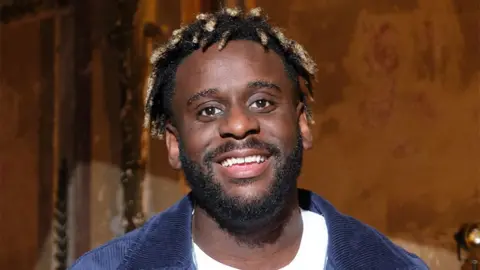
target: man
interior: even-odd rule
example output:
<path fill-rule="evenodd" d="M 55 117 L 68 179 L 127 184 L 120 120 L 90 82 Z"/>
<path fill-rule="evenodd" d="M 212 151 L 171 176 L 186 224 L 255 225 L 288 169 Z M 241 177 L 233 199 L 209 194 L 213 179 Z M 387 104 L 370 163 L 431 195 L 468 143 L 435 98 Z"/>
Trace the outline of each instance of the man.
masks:
<path fill-rule="evenodd" d="M 313 142 L 310 127 L 312 118 L 308 105 L 312 92 L 311 82 L 316 71 L 316 65 L 304 49 L 296 42 L 285 37 L 279 29 L 272 27 L 257 8 L 246 14 L 236 9 L 226 9 L 214 14 L 200 14 L 195 22 L 174 32 L 169 42 L 154 53 L 146 115 L 146 122 L 154 135 L 165 137 L 170 165 L 183 170 L 192 192 L 168 210 L 152 218 L 143 227 L 88 253 L 78 260 L 73 269 L 302 269 L 429 269 L 418 257 L 395 245 L 374 229 L 336 211 L 329 203 L 309 191 L 297 189 L 297 179 L 301 170 L 303 150 L 311 148 Z"/>

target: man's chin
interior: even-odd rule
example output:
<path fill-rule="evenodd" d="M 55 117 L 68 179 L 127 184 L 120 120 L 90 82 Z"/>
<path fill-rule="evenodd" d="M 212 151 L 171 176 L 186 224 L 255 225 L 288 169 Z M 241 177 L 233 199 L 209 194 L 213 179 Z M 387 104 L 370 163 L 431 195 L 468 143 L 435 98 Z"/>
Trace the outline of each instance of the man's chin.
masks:
<path fill-rule="evenodd" d="M 257 201 L 262 201 L 266 199 L 274 193 L 275 185 L 275 171 L 269 168 L 260 175 L 248 178 L 231 178 L 221 173 L 214 175 L 214 182 L 220 187 L 223 197 L 227 200 L 238 201 L 239 203 L 246 204 Z"/>
<path fill-rule="evenodd" d="M 236 203 L 242 207 L 240 208 L 251 208 L 251 206 L 258 205 L 267 200 L 271 193 L 271 187 L 259 187 L 252 183 L 253 184 L 248 184 L 234 185 L 233 187 L 229 187 L 223 188 L 223 197 L 227 200 L 232 201 Z"/>
<path fill-rule="evenodd" d="M 229 201 L 228 205 L 232 206 L 234 212 L 240 213 L 257 212 L 256 209 L 262 205 L 265 205 L 265 202 L 269 200 L 269 191 L 263 191 L 252 189 L 247 189 L 239 194 L 231 194 L 223 196 L 227 198 L 223 201 Z"/>
<path fill-rule="evenodd" d="M 265 175 L 260 178 L 250 179 L 223 179 L 213 178 L 211 182 L 199 190 L 192 190 L 196 198 L 202 200 L 198 205 L 205 209 L 212 217 L 218 221 L 228 222 L 228 220 L 233 220 L 233 223 L 251 221 L 255 223 L 257 219 L 260 222 L 279 213 L 279 209 L 285 207 L 285 202 L 290 185 L 286 183 L 276 182 L 274 177 L 270 175 Z"/>
<path fill-rule="evenodd" d="M 289 196 L 291 189 L 295 187 L 295 182 L 285 182 L 275 181 L 275 178 L 265 179 L 246 185 L 229 184 L 223 179 L 214 179 L 212 176 L 211 181 L 205 182 L 203 186 L 197 185 L 192 187 L 192 192 L 197 202 L 197 205 L 207 212 L 210 217 L 215 220 L 220 228 L 236 238 L 241 242 L 248 242 L 248 238 L 253 235 L 254 242 L 258 240 L 256 235 L 275 224 L 282 223 L 278 221 L 285 219 L 287 214 L 284 210 L 288 210 Z M 262 186 L 257 184 L 262 182 Z"/>
<path fill-rule="evenodd" d="M 259 230 L 271 223 L 273 217 L 273 213 L 265 212 L 255 204 L 255 200 L 253 201 L 243 201 L 242 204 L 238 204 L 235 208 L 229 209 L 232 213 L 237 213 L 231 216 L 221 215 L 217 215 L 214 217 L 217 221 L 220 227 L 234 235 L 247 235 Z"/>

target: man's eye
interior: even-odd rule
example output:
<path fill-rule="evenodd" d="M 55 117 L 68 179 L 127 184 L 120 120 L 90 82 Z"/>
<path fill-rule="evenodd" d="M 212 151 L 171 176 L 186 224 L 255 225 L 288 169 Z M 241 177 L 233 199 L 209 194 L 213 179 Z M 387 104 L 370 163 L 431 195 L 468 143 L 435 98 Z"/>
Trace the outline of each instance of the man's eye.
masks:
<path fill-rule="evenodd" d="M 219 109 L 215 107 L 208 107 L 203 109 L 202 109 L 199 114 L 202 116 L 214 116 L 221 113 L 222 111 Z"/>
<path fill-rule="evenodd" d="M 259 99 L 261 100 L 258 100 L 252 103 L 251 107 L 255 108 L 256 109 L 260 109 L 265 108 L 272 105 L 270 102 L 264 99 Z"/>

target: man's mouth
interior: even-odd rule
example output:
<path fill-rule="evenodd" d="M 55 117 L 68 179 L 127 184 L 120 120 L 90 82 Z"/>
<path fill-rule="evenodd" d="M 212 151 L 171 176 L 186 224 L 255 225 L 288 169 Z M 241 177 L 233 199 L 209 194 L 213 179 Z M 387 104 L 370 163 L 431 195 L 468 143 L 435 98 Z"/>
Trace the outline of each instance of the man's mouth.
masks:
<path fill-rule="evenodd" d="M 236 158 L 234 157 L 225 159 L 225 160 L 220 163 L 223 167 L 228 167 L 242 165 L 247 165 L 253 163 L 257 163 L 257 164 L 265 162 L 268 158 L 268 157 L 260 155 L 256 155 L 252 156 L 242 157 Z"/>
<path fill-rule="evenodd" d="M 219 167 L 219 171 L 223 174 L 232 179 L 239 179 L 254 178 L 259 176 L 264 173 L 270 163 L 271 157 L 270 152 L 253 149 L 244 149 L 240 150 L 237 150 L 222 154 L 215 160 Z"/>

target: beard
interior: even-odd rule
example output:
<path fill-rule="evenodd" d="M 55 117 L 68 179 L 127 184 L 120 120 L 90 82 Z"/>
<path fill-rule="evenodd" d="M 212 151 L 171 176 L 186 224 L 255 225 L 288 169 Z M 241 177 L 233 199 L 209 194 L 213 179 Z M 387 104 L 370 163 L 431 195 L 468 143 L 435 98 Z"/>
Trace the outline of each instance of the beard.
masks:
<path fill-rule="evenodd" d="M 190 188 L 195 205 L 203 209 L 209 216 L 215 220 L 219 227 L 237 239 L 240 243 L 256 246 L 275 241 L 283 229 L 283 224 L 290 218 L 292 206 L 297 197 L 297 179 L 300 174 L 303 154 L 302 138 L 297 128 L 296 143 L 290 153 L 285 154 L 275 145 L 260 141 L 253 137 L 240 144 L 230 141 L 205 154 L 201 165 L 189 158 L 181 141 L 179 141 L 180 159 L 185 176 Z M 241 196 L 230 196 L 224 190 L 220 182 L 216 180 L 213 171 L 213 161 L 216 156 L 229 151 L 245 148 L 267 150 L 270 154 L 272 159 L 274 180 L 266 192 L 253 198 L 246 199 Z M 268 236 L 254 235 L 266 230 L 270 228 L 272 234 Z"/>

